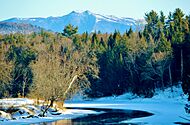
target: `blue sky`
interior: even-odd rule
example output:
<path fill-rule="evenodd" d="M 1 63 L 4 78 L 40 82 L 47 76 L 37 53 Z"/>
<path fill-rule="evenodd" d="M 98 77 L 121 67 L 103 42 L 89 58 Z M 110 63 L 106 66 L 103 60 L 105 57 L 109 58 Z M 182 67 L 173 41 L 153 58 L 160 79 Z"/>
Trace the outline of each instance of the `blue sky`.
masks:
<path fill-rule="evenodd" d="M 74 10 L 90 10 L 91 12 L 108 15 L 114 15 L 120 17 L 122 17 L 143 18 L 145 13 L 150 11 L 151 10 L 155 10 L 158 12 L 162 10 L 165 14 L 166 15 L 168 15 L 169 11 L 174 11 L 176 7 L 177 8 L 181 8 L 185 14 L 190 14 L 190 0 L 0 0 L 0 20 L 2 20 L 14 17 L 25 17 L 23 18 L 32 17 L 39 17 L 58 16 L 62 16 L 69 13 Z"/>

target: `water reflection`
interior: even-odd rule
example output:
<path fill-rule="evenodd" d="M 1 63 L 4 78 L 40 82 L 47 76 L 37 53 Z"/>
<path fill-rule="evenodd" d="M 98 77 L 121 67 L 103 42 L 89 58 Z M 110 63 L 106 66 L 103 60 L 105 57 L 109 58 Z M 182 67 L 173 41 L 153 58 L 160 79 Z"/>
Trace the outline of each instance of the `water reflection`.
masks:
<path fill-rule="evenodd" d="M 46 122 L 42 123 L 32 124 L 33 125 L 73 125 L 73 124 L 72 120 L 68 120 L 70 119 L 66 120 L 60 120 L 53 122 Z"/>

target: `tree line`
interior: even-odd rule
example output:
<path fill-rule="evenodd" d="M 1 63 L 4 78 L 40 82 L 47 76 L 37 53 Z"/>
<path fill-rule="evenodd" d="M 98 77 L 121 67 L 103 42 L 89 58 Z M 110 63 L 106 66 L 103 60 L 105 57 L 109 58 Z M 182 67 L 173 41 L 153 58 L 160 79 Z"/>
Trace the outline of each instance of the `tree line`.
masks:
<path fill-rule="evenodd" d="M 165 16 L 163 12 L 158 13 L 153 10 L 145 14 L 146 25 L 142 31 L 133 31 L 131 28 L 123 34 L 116 30 L 113 34 L 103 34 L 99 32 L 77 34 L 78 27 L 69 25 L 64 28 L 63 33 L 51 33 L 43 30 L 39 33 L 23 34 L 18 34 L 0 35 L 0 97 L 8 97 L 29 96 L 50 101 L 50 105 L 52 105 L 54 101 L 63 100 L 70 97 L 76 93 L 80 92 L 88 97 L 93 97 L 93 98 L 105 96 L 118 95 L 128 92 L 146 97 L 152 97 L 157 89 L 164 90 L 165 88 L 172 87 L 182 82 L 183 89 L 186 94 L 190 94 L 190 70 L 188 67 L 190 60 L 190 30 L 190 16 L 185 16 L 181 9 L 176 9 L 173 13 L 169 13 L 168 17 Z"/>

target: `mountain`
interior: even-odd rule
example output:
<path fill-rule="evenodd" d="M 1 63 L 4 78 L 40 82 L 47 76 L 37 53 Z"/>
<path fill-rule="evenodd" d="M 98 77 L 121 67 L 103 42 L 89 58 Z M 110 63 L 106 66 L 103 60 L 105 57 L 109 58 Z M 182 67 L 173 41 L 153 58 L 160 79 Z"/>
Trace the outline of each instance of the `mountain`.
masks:
<path fill-rule="evenodd" d="M 110 33 L 116 31 L 114 30 L 118 30 L 122 33 L 123 33 L 131 27 L 134 30 L 136 30 L 137 26 L 138 28 L 143 26 L 144 21 L 136 20 L 132 18 L 119 18 L 111 15 L 107 16 L 102 15 L 93 13 L 89 11 L 80 12 L 72 11 L 72 12 L 66 15 L 59 17 L 38 18 L 13 18 L 3 21 L 4 22 L 9 22 L 22 23 L 31 24 L 37 26 L 56 32 L 62 32 L 64 27 L 69 24 L 71 24 L 75 26 L 78 26 L 79 30 L 79 33 L 84 33 L 82 32 L 88 31 L 86 32 L 100 31 L 104 33 Z"/>
<path fill-rule="evenodd" d="M 34 26 L 30 24 L 17 23 L 9 22 L 0 22 L 0 34 L 4 34 L 17 33 L 28 34 L 34 32 L 39 32 L 43 29 L 42 28 L 35 26 Z"/>

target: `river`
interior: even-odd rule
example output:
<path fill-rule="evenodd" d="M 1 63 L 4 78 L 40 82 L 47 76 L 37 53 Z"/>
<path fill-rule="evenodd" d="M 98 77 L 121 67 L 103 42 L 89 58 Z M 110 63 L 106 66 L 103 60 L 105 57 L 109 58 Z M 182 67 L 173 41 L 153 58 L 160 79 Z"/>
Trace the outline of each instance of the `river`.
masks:
<path fill-rule="evenodd" d="M 67 108 L 69 109 L 73 109 L 88 110 L 92 110 L 97 112 L 101 112 L 102 113 L 93 114 L 89 114 L 85 116 L 80 117 L 72 119 L 60 120 L 52 122 L 46 122 L 35 124 L 31 124 L 34 125 L 94 125 L 111 124 L 125 124 L 121 121 L 128 120 L 135 118 L 146 117 L 153 115 L 153 114 L 148 112 L 136 110 L 130 110 L 112 109 L 94 108 L 75 108 L 71 107 L 73 108 Z M 136 125 L 140 124 L 142 125 L 147 123 L 128 123 L 128 125 Z"/>

